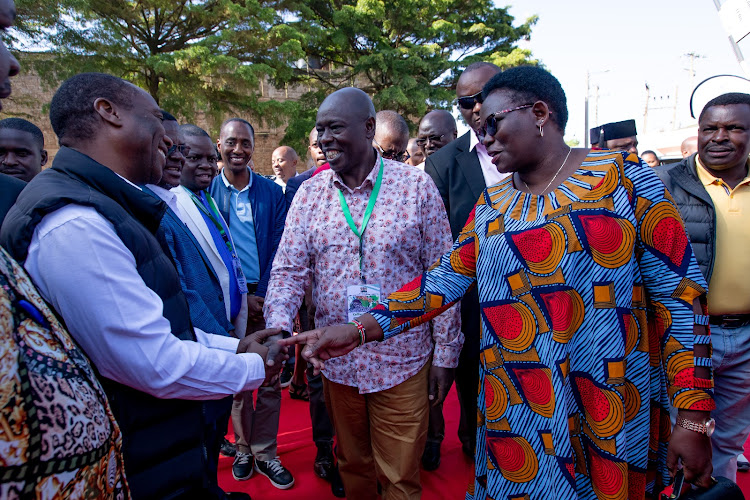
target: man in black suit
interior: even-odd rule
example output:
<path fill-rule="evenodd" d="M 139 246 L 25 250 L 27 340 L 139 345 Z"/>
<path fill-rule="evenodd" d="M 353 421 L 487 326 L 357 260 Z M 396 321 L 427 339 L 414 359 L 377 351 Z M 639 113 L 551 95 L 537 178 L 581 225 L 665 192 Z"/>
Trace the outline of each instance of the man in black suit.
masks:
<path fill-rule="evenodd" d="M 430 175 L 437 186 L 448 214 L 453 238 L 458 236 L 476 202 L 485 188 L 501 181 L 505 176 L 498 172 L 476 134 L 480 127 L 481 91 L 485 83 L 501 70 L 493 64 L 484 62 L 470 64 L 464 71 L 457 82 L 457 92 L 459 109 L 465 121 L 471 130 L 426 158 L 425 172 Z M 475 288 L 464 297 L 461 308 L 462 324 L 465 340 L 456 371 L 456 385 L 461 411 L 458 434 L 464 453 L 473 458 L 476 440 L 477 402 L 479 347 L 479 306 L 477 292 Z M 429 461 L 435 457 L 423 457 L 423 461 Z M 435 451 L 439 462 L 439 446 Z"/>

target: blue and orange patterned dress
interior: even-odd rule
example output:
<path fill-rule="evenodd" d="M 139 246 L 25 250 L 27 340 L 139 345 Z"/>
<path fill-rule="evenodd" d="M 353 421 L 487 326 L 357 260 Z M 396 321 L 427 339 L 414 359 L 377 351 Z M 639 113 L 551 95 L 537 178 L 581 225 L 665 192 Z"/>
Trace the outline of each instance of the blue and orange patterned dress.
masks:
<path fill-rule="evenodd" d="M 388 338 L 433 317 L 458 300 L 475 282 L 478 287 L 482 322 L 475 481 L 466 498 L 488 499 L 637 499 L 666 481 L 666 447 L 670 434 L 668 407 L 698 410 L 713 410 L 712 380 L 695 375 L 695 366 L 710 367 L 710 341 L 707 330 L 695 328 L 692 303 L 706 293 L 706 285 L 697 265 L 679 213 L 663 184 L 635 155 L 609 151 L 592 151 L 574 174 L 548 195 L 534 196 L 515 189 L 510 178 L 485 190 L 454 246 L 430 270 L 390 296 L 372 311 Z M 694 347 L 704 343 L 708 358 L 695 355 Z"/>

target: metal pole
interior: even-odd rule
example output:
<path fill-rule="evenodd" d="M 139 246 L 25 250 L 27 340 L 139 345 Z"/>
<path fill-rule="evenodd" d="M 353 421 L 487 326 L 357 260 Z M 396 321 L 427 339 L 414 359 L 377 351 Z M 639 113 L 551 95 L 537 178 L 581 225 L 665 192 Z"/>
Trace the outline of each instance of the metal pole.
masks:
<path fill-rule="evenodd" d="M 585 106 L 584 116 L 585 118 L 585 128 L 584 133 L 585 143 L 585 148 L 589 148 L 589 86 L 589 72 L 587 69 L 586 76 L 586 83 Z"/>

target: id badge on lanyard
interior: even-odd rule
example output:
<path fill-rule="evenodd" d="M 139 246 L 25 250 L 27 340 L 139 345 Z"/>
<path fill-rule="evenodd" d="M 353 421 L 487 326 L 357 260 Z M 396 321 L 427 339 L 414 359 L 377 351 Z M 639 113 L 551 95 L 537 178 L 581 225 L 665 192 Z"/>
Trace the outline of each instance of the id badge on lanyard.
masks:
<path fill-rule="evenodd" d="M 353 321 L 374 307 L 379 303 L 381 296 L 381 290 L 380 285 L 374 284 L 362 284 L 360 285 L 353 285 L 347 286 L 347 321 Z"/>
<path fill-rule="evenodd" d="M 361 228 L 358 228 L 352 217 L 350 210 L 342 192 L 339 190 L 339 200 L 346 220 L 350 228 L 358 239 L 359 268 L 361 284 L 347 286 L 346 295 L 346 306 L 348 321 L 352 321 L 377 305 L 381 298 L 381 288 L 379 284 L 367 283 L 363 267 L 364 249 L 364 234 L 373 211 L 382 182 L 384 163 L 381 156 L 380 161 L 380 169 L 364 214 Z"/>

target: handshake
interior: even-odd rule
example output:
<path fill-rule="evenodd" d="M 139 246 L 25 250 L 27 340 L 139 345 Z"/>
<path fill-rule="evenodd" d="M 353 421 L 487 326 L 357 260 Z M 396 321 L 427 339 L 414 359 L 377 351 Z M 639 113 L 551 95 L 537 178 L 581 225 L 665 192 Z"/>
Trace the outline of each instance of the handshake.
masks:
<path fill-rule="evenodd" d="M 279 376 L 285 361 L 289 358 L 288 351 L 288 347 L 279 343 L 282 338 L 282 331 L 279 327 L 274 329 L 264 329 L 248 335 L 240 340 L 236 353 L 256 353 L 264 360 L 266 376 L 263 386 L 273 385 Z"/>

